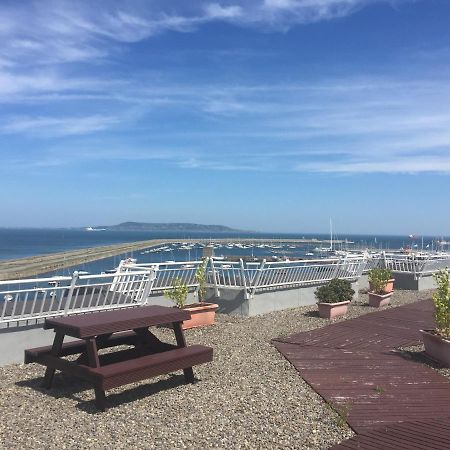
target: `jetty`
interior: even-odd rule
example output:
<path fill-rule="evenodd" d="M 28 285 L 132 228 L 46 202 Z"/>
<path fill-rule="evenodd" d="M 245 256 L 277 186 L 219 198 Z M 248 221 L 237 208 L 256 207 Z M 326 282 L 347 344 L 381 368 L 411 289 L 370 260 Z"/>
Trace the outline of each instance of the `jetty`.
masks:
<path fill-rule="evenodd" d="M 294 239 L 242 238 L 233 238 L 173 239 L 156 239 L 148 240 L 104 246 L 100 246 L 69 251 L 27 257 L 0 261 L 0 281 L 23 278 L 57 270 L 72 267 L 77 265 L 132 252 L 157 246 L 182 242 L 191 244 L 228 243 L 235 242 L 259 244 L 266 243 L 319 244 L 330 244 L 330 240 L 322 240 L 311 238 Z M 333 240 L 334 243 L 345 243 L 346 241 Z"/>

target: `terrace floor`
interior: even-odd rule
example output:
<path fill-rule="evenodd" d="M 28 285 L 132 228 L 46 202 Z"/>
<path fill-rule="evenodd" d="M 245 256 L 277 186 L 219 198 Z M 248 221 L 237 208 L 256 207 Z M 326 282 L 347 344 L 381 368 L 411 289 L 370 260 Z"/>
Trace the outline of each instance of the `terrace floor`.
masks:
<path fill-rule="evenodd" d="M 238 448 L 324 449 L 340 443 L 353 436 L 354 432 L 330 404 L 325 401 L 293 368 L 270 342 L 276 336 L 289 336 L 300 331 L 310 332 L 316 329 L 321 332 L 336 327 L 317 315 L 316 305 L 271 313 L 249 318 L 220 315 L 214 327 L 186 331 L 188 344 L 202 344 L 214 347 L 214 362 L 193 369 L 200 382 L 186 385 L 181 372 L 147 380 L 110 391 L 107 398 L 108 409 L 103 413 L 96 412 L 92 387 L 75 378 L 56 373 L 53 387 L 50 391 L 40 388 L 44 370 L 43 366 L 14 364 L 0 368 L 0 448 L 90 448 L 153 448 L 157 449 L 202 448 Z M 380 313 L 394 312 L 403 304 L 416 304 L 430 296 L 430 292 L 395 291 L 392 304 Z M 339 319 L 338 324 L 351 323 L 355 317 L 368 317 L 375 309 L 367 306 L 367 295 L 361 293 L 359 301 L 352 302 L 348 317 Z M 163 340 L 170 342 L 174 332 L 166 329 L 156 329 L 155 333 Z M 419 347 L 408 352 L 413 358 L 423 353 Z M 402 343 L 415 341 L 408 338 Z"/>
<path fill-rule="evenodd" d="M 334 449 L 371 449 L 398 448 L 407 449 L 450 449 L 450 380 L 424 364 L 405 357 L 405 353 L 396 349 L 417 345 L 421 340 L 419 330 L 434 328 L 433 309 L 431 300 L 424 300 L 413 304 L 372 313 L 315 330 L 298 333 L 289 337 L 275 340 L 274 345 L 292 364 L 307 383 L 329 403 L 358 435 L 350 440 L 334 447 Z"/>

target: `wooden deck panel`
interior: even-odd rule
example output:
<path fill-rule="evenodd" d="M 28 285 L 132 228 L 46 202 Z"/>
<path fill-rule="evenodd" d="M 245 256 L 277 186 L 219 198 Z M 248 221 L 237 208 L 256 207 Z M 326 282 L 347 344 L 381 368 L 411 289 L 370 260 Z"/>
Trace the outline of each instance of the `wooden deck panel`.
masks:
<path fill-rule="evenodd" d="M 394 348 L 416 345 L 421 342 L 420 328 L 434 328 L 432 301 L 422 301 L 413 304 L 368 314 L 358 318 L 332 324 L 320 329 L 295 334 L 289 337 L 274 340 L 273 344 L 291 363 L 299 372 L 306 382 L 328 402 L 345 415 L 348 425 L 360 435 L 333 448 L 339 449 L 391 449 L 403 448 L 414 449 L 450 449 L 450 380 L 424 364 L 414 361 Z"/>

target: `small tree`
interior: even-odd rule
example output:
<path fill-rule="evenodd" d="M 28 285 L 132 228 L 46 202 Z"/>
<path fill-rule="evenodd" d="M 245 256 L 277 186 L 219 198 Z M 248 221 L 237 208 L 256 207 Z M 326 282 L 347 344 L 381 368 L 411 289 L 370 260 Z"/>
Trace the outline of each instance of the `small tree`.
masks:
<path fill-rule="evenodd" d="M 350 281 L 336 278 L 326 284 L 320 287 L 315 291 L 315 295 L 319 302 L 326 303 L 337 303 L 347 301 L 351 301 L 355 292 L 352 288 Z"/>
<path fill-rule="evenodd" d="M 177 276 L 173 281 L 170 289 L 164 292 L 164 296 L 175 302 L 176 306 L 179 308 L 183 308 L 185 305 L 187 297 L 189 291 L 188 286 L 184 283 L 182 279 Z"/>
<path fill-rule="evenodd" d="M 433 275 L 433 276 L 437 284 L 437 288 L 432 297 L 435 309 L 436 331 L 439 335 L 446 339 L 450 339 L 450 286 L 448 269 L 442 269 Z"/>
<path fill-rule="evenodd" d="M 207 258 L 204 258 L 201 263 L 198 267 L 195 273 L 195 280 L 198 285 L 197 291 L 199 300 L 201 302 L 203 302 L 205 298 L 206 294 L 206 274 L 207 262 L 208 262 Z"/>
<path fill-rule="evenodd" d="M 382 295 L 386 293 L 385 291 L 387 283 L 392 277 L 392 272 L 390 269 L 382 268 L 375 268 L 368 271 L 368 279 L 371 285 L 372 291 L 376 294 Z"/>

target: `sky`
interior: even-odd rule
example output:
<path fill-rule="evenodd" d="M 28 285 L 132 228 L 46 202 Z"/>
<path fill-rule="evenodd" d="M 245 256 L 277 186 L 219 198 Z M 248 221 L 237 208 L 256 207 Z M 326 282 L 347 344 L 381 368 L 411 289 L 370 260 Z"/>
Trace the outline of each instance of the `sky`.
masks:
<path fill-rule="evenodd" d="M 132 221 L 220 224 L 248 230 L 299 233 L 328 231 L 330 216 L 338 233 L 450 235 L 450 2 L 446 0 L 226 0 L 187 2 L 183 0 L 123 1 L 0 1 L 0 227 L 76 227 Z"/>

